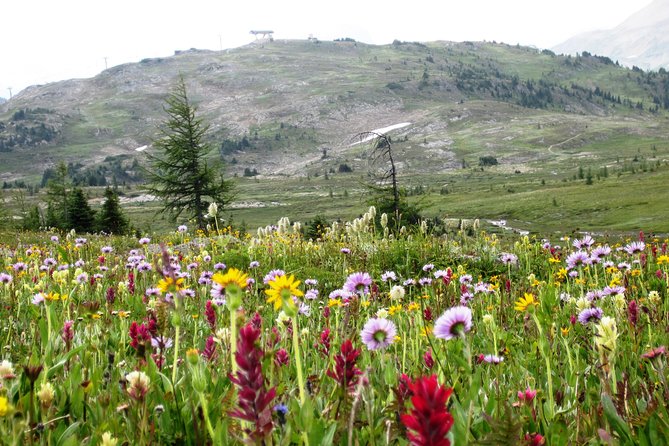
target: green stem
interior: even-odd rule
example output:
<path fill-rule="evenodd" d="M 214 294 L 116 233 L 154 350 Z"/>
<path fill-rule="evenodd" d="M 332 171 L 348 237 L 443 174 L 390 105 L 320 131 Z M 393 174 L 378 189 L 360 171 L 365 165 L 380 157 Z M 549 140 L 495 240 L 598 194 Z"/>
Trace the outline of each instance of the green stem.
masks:
<path fill-rule="evenodd" d="M 296 366 L 300 400 L 303 405 L 306 399 L 305 390 L 304 380 L 302 370 L 302 366 L 300 353 L 299 348 L 298 336 L 297 315 L 292 316 L 292 327 L 293 331 L 292 335 L 293 339 L 293 353 L 295 357 Z"/>
<path fill-rule="evenodd" d="M 203 393 L 199 392 L 200 401 L 202 408 L 203 414 L 208 432 L 212 440 L 213 444 L 217 444 L 214 431 L 210 420 L 208 412 L 207 401 Z"/>
<path fill-rule="evenodd" d="M 237 332 L 236 325 L 236 311 L 230 309 L 230 344 L 231 366 L 233 376 L 237 370 L 237 364 L 235 359 L 235 355 L 237 350 L 236 336 L 237 337 L 236 330 Z"/>
<path fill-rule="evenodd" d="M 531 314 L 536 325 L 539 333 L 539 342 L 541 353 L 544 358 L 546 366 L 547 379 L 548 391 L 548 395 L 550 408 L 550 412 L 549 414 L 551 420 L 554 412 L 554 401 L 552 380 L 552 376 L 550 360 L 544 344 L 545 340 L 543 336 L 543 331 L 540 323 L 533 311 Z"/>

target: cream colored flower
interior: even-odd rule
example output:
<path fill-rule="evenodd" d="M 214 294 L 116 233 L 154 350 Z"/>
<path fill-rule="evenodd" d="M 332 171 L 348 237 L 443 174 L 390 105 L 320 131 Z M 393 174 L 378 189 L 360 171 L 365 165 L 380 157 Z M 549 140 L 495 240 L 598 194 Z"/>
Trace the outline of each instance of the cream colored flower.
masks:
<path fill-rule="evenodd" d="M 130 396 L 134 399 L 138 400 L 142 400 L 148 391 L 149 390 L 150 380 L 148 376 L 144 372 L 138 371 L 134 371 L 126 374 L 127 387 L 127 391 Z"/>
<path fill-rule="evenodd" d="M 113 435 L 109 432 L 106 432 L 102 434 L 100 446 L 116 446 L 118 442 L 119 441 L 115 438 L 111 436 Z"/>
<path fill-rule="evenodd" d="M 40 387 L 39 391 L 37 393 L 38 398 L 43 408 L 49 408 L 54 400 L 55 392 L 53 386 L 48 382 L 43 382 Z"/>

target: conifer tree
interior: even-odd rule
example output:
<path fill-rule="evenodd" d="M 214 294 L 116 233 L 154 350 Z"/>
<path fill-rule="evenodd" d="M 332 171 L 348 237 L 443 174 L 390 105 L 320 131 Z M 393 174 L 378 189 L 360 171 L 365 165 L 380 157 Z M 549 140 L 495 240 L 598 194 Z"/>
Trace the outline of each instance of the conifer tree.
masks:
<path fill-rule="evenodd" d="M 94 230 L 95 218 L 95 213 L 90 207 L 86 196 L 81 188 L 74 188 L 68 200 L 67 212 L 68 220 L 66 229 L 73 229 L 77 232 L 81 233 L 86 232 L 90 232 Z"/>
<path fill-rule="evenodd" d="M 118 195 L 112 188 L 107 187 L 104 194 L 105 200 L 98 216 L 98 230 L 99 230 L 108 234 L 114 234 L 118 235 L 127 233 L 129 226 L 128 220 L 123 213 Z"/>
<path fill-rule="evenodd" d="M 148 154 L 150 166 L 146 169 L 148 184 L 146 190 L 163 201 L 163 211 L 171 214 L 175 219 L 184 213 L 195 220 L 199 228 L 205 228 L 205 216 L 210 203 L 215 202 L 220 208 L 229 202 L 232 185 L 230 181 L 224 179 L 221 166 L 206 158 L 213 148 L 205 139 L 209 126 L 204 124 L 203 120 L 196 116 L 196 109 L 188 97 L 184 79 L 181 77 L 174 90 L 166 100 L 165 112 L 169 115 L 160 128 L 159 138 L 153 141 L 153 151 Z"/>

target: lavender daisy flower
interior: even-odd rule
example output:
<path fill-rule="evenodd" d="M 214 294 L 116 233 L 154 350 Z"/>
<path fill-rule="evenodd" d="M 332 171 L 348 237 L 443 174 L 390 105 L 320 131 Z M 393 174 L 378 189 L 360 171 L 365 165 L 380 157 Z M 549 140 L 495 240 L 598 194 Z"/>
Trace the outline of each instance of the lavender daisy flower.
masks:
<path fill-rule="evenodd" d="M 348 248 L 341 248 L 340 252 L 343 254 L 350 254 L 351 250 Z"/>
<path fill-rule="evenodd" d="M 482 355 L 482 354 L 478 356 L 479 362 L 484 362 L 490 364 L 498 364 L 504 361 L 504 358 L 501 356 L 490 354 Z"/>
<path fill-rule="evenodd" d="M 435 278 L 436 279 L 442 279 L 450 277 L 448 276 L 450 275 L 448 270 L 438 270 L 434 272 L 433 275 Z"/>
<path fill-rule="evenodd" d="M 623 248 L 628 254 L 632 255 L 644 251 L 645 247 L 645 243 L 641 241 L 636 241 L 627 245 Z"/>
<path fill-rule="evenodd" d="M 622 262 L 618 264 L 617 267 L 620 270 L 629 270 L 632 268 L 631 264 L 630 264 L 626 262 Z"/>
<path fill-rule="evenodd" d="M 570 254 L 569 255 L 566 260 L 567 265 L 567 269 L 572 269 L 579 266 L 587 265 L 589 261 L 590 257 L 585 251 L 577 251 Z"/>
<path fill-rule="evenodd" d="M 187 267 L 188 270 L 192 270 L 198 268 L 199 264 L 196 262 L 195 262 L 188 264 Z"/>
<path fill-rule="evenodd" d="M 260 263 L 261 262 L 253 260 L 255 261 L 251 261 L 249 265 L 249 268 L 252 269 L 258 268 L 260 265 Z"/>
<path fill-rule="evenodd" d="M 226 267 L 227 267 L 225 263 L 219 263 L 221 262 L 214 264 L 214 269 L 219 271 L 222 270 L 226 269 Z"/>
<path fill-rule="evenodd" d="M 84 272 L 78 275 L 77 275 L 76 279 L 75 279 L 78 284 L 86 283 L 87 282 L 89 278 L 88 274 Z"/>
<path fill-rule="evenodd" d="M 32 301 L 31 301 L 33 305 L 39 305 L 44 302 L 46 298 L 45 294 L 40 292 L 34 295 Z"/>
<path fill-rule="evenodd" d="M 602 292 L 603 296 L 608 296 L 622 294 L 624 295 L 626 288 L 622 286 L 618 285 L 614 286 L 606 286 Z"/>
<path fill-rule="evenodd" d="M 101 248 L 101 252 L 104 254 L 108 254 L 112 252 L 113 250 L 114 249 L 110 246 L 105 246 Z"/>
<path fill-rule="evenodd" d="M 581 311 L 578 316 L 578 320 L 582 325 L 586 325 L 591 322 L 596 322 L 602 319 L 603 314 L 603 310 L 597 306 L 592 308 L 587 308 Z"/>
<path fill-rule="evenodd" d="M 85 238 L 76 238 L 75 240 L 75 244 L 81 246 L 86 244 L 87 243 L 87 239 Z"/>
<path fill-rule="evenodd" d="M 249 288 L 253 286 L 256 283 L 254 278 L 248 277 L 246 280 L 246 286 Z"/>
<path fill-rule="evenodd" d="M 581 239 L 578 239 L 574 240 L 572 244 L 574 248 L 580 250 L 585 248 L 586 249 L 590 248 L 594 243 L 594 239 L 589 235 L 587 235 Z"/>
<path fill-rule="evenodd" d="M 435 264 L 428 263 L 422 267 L 422 270 L 425 272 L 429 272 L 433 270 L 435 266 L 433 265 Z"/>
<path fill-rule="evenodd" d="M 195 293 L 196 294 L 194 290 L 186 288 L 179 291 L 181 297 L 187 297 L 191 298 L 195 297 Z"/>
<path fill-rule="evenodd" d="M 285 271 L 280 269 L 274 269 L 269 272 L 264 276 L 263 281 L 264 284 L 268 284 L 269 282 L 274 280 L 278 277 L 286 275 Z"/>
<path fill-rule="evenodd" d="M 438 318 L 435 323 L 433 333 L 438 338 L 448 340 L 456 338 L 471 330 L 472 326 L 472 312 L 467 306 L 456 306 L 445 311 L 443 315 Z"/>
<path fill-rule="evenodd" d="M 317 289 L 310 289 L 308 290 L 307 290 L 304 296 L 305 299 L 308 300 L 314 300 L 318 298 L 319 293 Z"/>
<path fill-rule="evenodd" d="M 13 267 L 14 271 L 19 272 L 25 271 L 27 269 L 27 265 L 23 262 L 18 262 L 13 265 Z"/>
<path fill-rule="evenodd" d="M 51 241 L 55 243 L 57 243 L 59 240 L 58 236 L 54 235 L 52 236 L 51 237 Z"/>
<path fill-rule="evenodd" d="M 4 273 L 0 273 L 0 283 L 7 284 L 11 283 L 13 279 L 11 275 L 8 274 L 3 272 Z"/>
<path fill-rule="evenodd" d="M 345 299 L 349 299 L 352 297 L 352 293 L 346 290 L 342 289 L 338 289 L 333 291 L 328 295 L 329 299 L 340 299 L 344 300 Z"/>
<path fill-rule="evenodd" d="M 365 295 L 369 293 L 369 287 L 372 283 L 371 277 L 368 273 L 364 272 L 357 272 L 348 276 L 343 286 L 343 289 L 355 294 Z"/>
<path fill-rule="evenodd" d="M 220 284 L 216 282 L 214 282 L 210 291 L 210 294 L 212 298 L 212 300 L 217 301 L 225 303 L 225 288 Z"/>
<path fill-rule="evenodd" d="M 480 293 L 487 294 L 494 292 L 493 291 L 489 283 L 482 282 L 478 282 L 475 286 L 474 288 L 474 292 L 476 293 Z"/>
<path fill-rule="evenodd" d="M 473 279 L 471 275 L 467 274 L 463 274 L 459 279 L 460 284 L 467 284 L 471 283 Z"/>
<path fill-rule="evenodd" d="M 392 281 L 396 281 L 397 279 L 396 273 L 393 271 L 385 271 L 381 276 L 381 280 L 384 282 Z"/>
<path fill-rule="evenodd" d="M 152 270 L 152 266 L 150 263 L 143 261 L 137 265 L 138 272 L 148 272 Z"/>
<path fill-rule="evenodd" d="M 318 281 L 317 280 L 312 278 L 309 278 L 305 280 L 304 283 L 306 286 L 314 287 L 318 285 Z"/>
<path fill-rule="evenodd" d="M 465 305 L 469 303 L 474 297 L 474 296 L 471 292 L 467 291 L 466 291 L 461 294 L 461 298 L 460 301 L 461 305 Z"/>
<path fill-rule="evenodd" d="M 206 263 L 210 262 L 211 261 L 211 257 L 210 255 L 206 255 L 203 257 L 203 261 Z"/>
<path fill-rule="evenodd" d="M 159 348 L 160 350 L 164 350 L 172 347 L 173 343 L 172 339 L 164 336 L 156 336 L 151 338 L 151 344 L 153 348 Z"/>
<path fill-rule="evenodd" d="M 298 314 L 305 315 L 303 316 L 309 317 L 311 313 L 311 307 L 305 303 L 303 302 L 301 302 L 298 309 Z"/>
<path fill-rule="evenodd" d="M 574 270 L 570 271 L 569 271 L 568 275 L 571 279 L 572 278 L 578 277 L 579 274 L 578 271 Z"/>
<path fill-rule="evenodd" d="M 74 265 L 75 267 L 80 268 L 84 266 L 85 265 L 85 261 L 82 259 L 80 259 L 76 261 Z"/>
<path fill-rule="evenodd" d="M 155 296 L 159 296 L 160 294 L 160 290 L 157 288 L 147 288 L 145 292 L 146 296 L 150 297 Z"/>
<path fill-rule="evenodd" d="M 187 230 L 188 229 L 186 225 L 180 225 L 179 227 L 178 225 L 177 231 L 180 233 L 185 233 Z"/>
<path fill-rule="evenodd" d="M 600 260 L 607 256 L 611 254 L 611 248 L 607 245 L 603 245 L 605 246 L 599 246 L 593 249 L 591 253 L 591 258 L 596 258 Z"/>
<path fill-rule="evenodd" d="M 361 338 L 363 342 L 369 350 L 376 350 L 385 348 L 392 344 L 397 333 L 395 324 L 391 321 L 387 319 L 372 318 L 367 321 L 361 332 Z"/>
<path fill-rule="evenodd" d="M 592 302 L 601 299 L 604 295 L 604 293 L 600 290 L 593 290 L 586 293 L 585 298 Z"/>
<path fill-rule="evenodd" d="M 106 272 L 107 272 L 109 268 L 106 266 L 102 265 L 98 267 L 99 271 Z"/>
<path fill-rule="evenodd" d="M 427 277 L 425 277 L 419 279 L 419 285 L 422 286 L 428 286 L 432 284 L 432 279 Z"/>
<path fill-rule="evenodd" d="M 416 283 L 415 279 L 411 278 L 409 278 L 403 282 L 403 286 L 407 287 L 410 286 L 415 285 Z"/>
<path fill-rule="evenodd" d="M 146 237 L 141 237 L 143 238 L 140 238 L 138 242 L 139 242 L 140 245 L 148 245 L 150 242 L 150 238 Z"/>
<path fill-rule="evenodd" d="M 48 267 L 51 267 L 56 265 L 57 263 L 57 261 L 53 258 L 49 257 L 44 259 L 43 264 Z"/>
<path fill-rule="evenodd" d="M 500 260 L 503 264 L 508 265 L 513 265 L 517 264 L 518 258 L 515 254 L 505 252 L 500 255 Z"/>

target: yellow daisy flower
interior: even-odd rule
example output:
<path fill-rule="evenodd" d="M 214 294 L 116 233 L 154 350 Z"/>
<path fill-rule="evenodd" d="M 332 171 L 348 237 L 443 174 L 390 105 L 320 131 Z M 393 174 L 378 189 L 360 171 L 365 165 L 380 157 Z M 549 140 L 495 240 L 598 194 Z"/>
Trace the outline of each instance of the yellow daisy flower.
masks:
<path fill-rule="evenodd" d="M 166 277 L 158 282 L 157 288 L 163 293 L 170 292 L 175 292 L 179 291 L 184 288 L 183 284 L 185 279 L 181 278 L 175 279 L 171 277 Z"/>
<path fill-rule="evenodd" d="M 534 295 L 529 293 L 525 293 L 523 297 L 519 298 L 515 303 L 514 309 L 517 311 L 523 312 L 527 310 L 531 306 L 540 304 L 535 299 Z"/>
<path fill-rule="evenodd" d="M 248 275 L 239 270 L 235 268 L 231 268 L 224 274 L 220 273 L 216 273 L 212 278 L 213 281 L 219 284 L 224 288 L 227 288 L 229 284 L 234 284 L 243 289 L 247 286 Z"/>
<path fill-rule="evenodd" d="M 264 292 L 268 295 L 267 302 L 269 303 L 273 303 L 276 311 L 280 310 L 284 304 L 290 307 L 294 307 L 294 304 L 290 296 L 294 296 L 298 297 L 303 296 L 303 292 L 297 288 L 301 282 L 301 281 L 295 279 L 293 275 L 281 275 L 270 281 L 268 284 L 270 288 Z"/>

